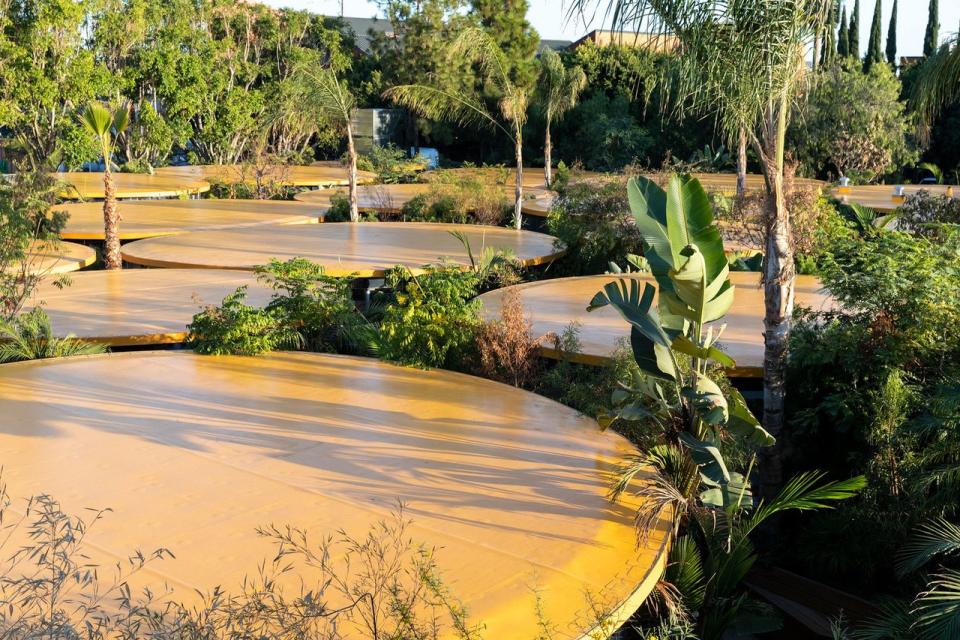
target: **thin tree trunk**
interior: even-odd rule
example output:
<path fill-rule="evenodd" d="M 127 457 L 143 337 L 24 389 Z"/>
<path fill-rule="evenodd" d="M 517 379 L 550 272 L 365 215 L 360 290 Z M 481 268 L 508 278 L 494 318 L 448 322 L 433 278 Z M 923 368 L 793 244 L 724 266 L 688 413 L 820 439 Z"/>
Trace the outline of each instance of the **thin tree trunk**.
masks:
<path fill-rule="evenodd" d="M 357 155 L 353 138 L 351 125 L 348 118 L 346 129 L 348 143 L 349 167 L 348 181 L 349 189 L 350 215 L 351 222 L 359 222 L 359 217 L 357 193 Z"/>
<path fill-rule="evenodd" d="M 746 191 L 747 157 L 747 133 L 742 127 L 739 132 L 737 162 L 737 174 L 736 195 L 738 199 L 742 199 L 745 195 Z"/>
<path fill-rule="evenodd" d="M 119 211 L 116 199 L 113 179 L 109 164 L 109 158 L 107 158 L 104 174 L 104 198 L 103 209 L 105 240 L 104 245 L 104 267 L 108 270 L 122 269 L 122 261 L 120 249 L 119 226 Z"/>
<path fill-rule="evenodd" d="M 519 231 L 522 226 L 522 204 L 523 192 L 522 188 L 523 172 L 522 149 L 522 139 L 519 133 L 515 137 L 515 158 L 516 164 L 515 187 L 514 227 Z"/>
<path fill-rule="evenodd" d="M 550 121 L 548 116 L 546 127 L 544 152 L 545 160 L 545 186 L 549 189 L 552 184 L 552 145 Z"/>
<path fill-rule="evenodd" d="M 794 302 L 795 269 L 792 242 L 792 228 L 784 190 L 784 150 L 788 101 L 785 95 L 779 102 L 774 138 L 771 142 L 765 164 L 768 185 L 767 220 L 764 273 L 765 310 L 764 327 L 764 402 L 763 425 L 778 441 L 775 446 L 764 449 L 762 454 L 761 475 L 765 494 L 769 496 L 777 491 L 783 480 L 781 436 L 785 422 L 785 368 Z"/>

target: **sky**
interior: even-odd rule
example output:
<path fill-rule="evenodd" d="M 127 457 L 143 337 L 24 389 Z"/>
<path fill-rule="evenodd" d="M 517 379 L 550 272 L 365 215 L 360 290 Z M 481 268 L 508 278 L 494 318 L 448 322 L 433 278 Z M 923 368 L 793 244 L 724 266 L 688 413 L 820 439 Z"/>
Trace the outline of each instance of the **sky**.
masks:
<path fill-rule="evenodd" d="M 598 22 L 584 25 L 582 21 L 568 22 L 565 18 L 567 4 L 559 0 L 529 0 L 528 19 L 543 39 L 577 40 L 591 30 L 603 26 Z M 927 21 L 928 0 L 899 0 L 898 17 L 898 55 L 914 56 L 922 54 L 923 39 Z M 330 15 L 340 15 L 341 0 L 262 0 L 273 6 L 297 8 Z M 956 32 L 960 27 L 960 1 L 956 0 L 940 1 L 941 37 Z M 377 4 L 366 0 L 342 0 L 344 15 L 358 17 L 372 17 L 377 15 Z M 861 0 L 861 48 L 865 49 L 875 4 L 874 0 Z M 883 32 L 884 45 L 893 0 L 882 0 Z M 853 6 L 853 0 L 846 0 L 849 14 Z"/>

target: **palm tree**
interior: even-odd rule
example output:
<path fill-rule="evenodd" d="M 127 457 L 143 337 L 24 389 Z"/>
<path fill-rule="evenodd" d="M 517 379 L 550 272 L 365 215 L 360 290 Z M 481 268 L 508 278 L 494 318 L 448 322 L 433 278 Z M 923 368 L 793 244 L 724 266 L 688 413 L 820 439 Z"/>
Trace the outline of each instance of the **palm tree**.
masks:
<path fill-rule="evenodd" d="M 106 269 L 119 269 L 123 266 L 120 249 L 119 227 L 120 219 L 112 174 L 112 160 L 117 138 L 125 131 L 129 123 L 129 105 L 125 102 L 112 110 L 99 103 L 91 102 L 81 115 L 81 121 L 86 129 L 96 138 L 104 163 L 104 200 L 103 211 L 105 236 L 104 249 L 104 265 Z"/>
<path fill-rule="evenodd" d="M 915 110 L 919 113 L 923 122 L 928 124 L 946 107 L 960 100 L 960 35 L 952 42 L 941 47 L 939 51 L 924 62 L 914 89 L 912 98 Z"/>
<path fill-rule="evenodd" d="M 477 65 L 485 80 L 491 83 L 500 96 L 499 103 L 500 117 L 489 109 L 480 96 L 465 90 L 452 91 L 439 86 L 414 84 L 393 86 L 383 95 L 429 119 L 450 121 L 460 125 L 481 124 L 502 132 L 513 140 L 515 147 L 516 174 L 514 213 L 514 227 L 519 230 L 522 224 L 522 129 L 526 122 L 531 89 L 512 80 L 509 61 L 494 39 L 481 28 L 473 27 L 464 30 L 452 43 L 447 53 L 451 62 Z"/>
<path fill-rule="evenodd" d="M 764 426 L 776 437 L 784 425 L 785 380 L 784 371 L 793 306 L 795 269 L 792 245 L 792 231 L 784 186 L 785 140 L 794 98 L 804 89 L 805 58 L 815 34 L 820 31 L 830 16 L 831 0 L 746 0 L 724 3 L 707 0 L 573 0 L 572 12 L 583 14 L 594 10 L 593 4 L 604 1 L 616 29 L 644 28 L 677 40 L 679 52 L 664 77 L 679 116 L 691 111 L 715 113 L 720 128 L 733 143 L 743 129 L 762 167 L 767 192 L 764 279 L 765 295 Z M 783 481 L 779 455 L 767 455 L 762 468 L 768 494 Z"/>
<path fill-rule="evenodd" d="M 544 148 L 545 168 L 545 187 L 550 188 L 552 181 L 552 152 L 551 125 L 554 119 L 560 119 L 576 105 L 580 94 L 586 86 L 587 79 L 582 67 L 576 66 L 566 69 L 559 54 L 552 49 L 547 48 L 540 55 L 540 72 L 538 86 L 538 99 L 543 109 L 545 117 L 545 144 Z"/>
<path fill-rule="evenodd" d="M 351 222 L 359 222 L 359 216 L 357 194 L 357 157 L 352 126 L 352 116 L 356 101 L 345 84 L 340 81 L 332 69 L 323 67 L 318 60 L 314 59 L 297 66 L 291 76 L 292 91 L 296 96 L 301 109 L 307 110 L 316 121 L 325 121 L 346 134 L 349 162 L 349 171 L 348 176 L 350 211 Z"/>
<path fill-rule="evenodd" d="M 42 309 L 36 308 L 6 322 L 0 322 L 0 363 L 50 358 L 104 353 L 106 349 L 103 345 L 81 341 L 71 335 L 60 337 L 55 336 L 48 316 Z"/>

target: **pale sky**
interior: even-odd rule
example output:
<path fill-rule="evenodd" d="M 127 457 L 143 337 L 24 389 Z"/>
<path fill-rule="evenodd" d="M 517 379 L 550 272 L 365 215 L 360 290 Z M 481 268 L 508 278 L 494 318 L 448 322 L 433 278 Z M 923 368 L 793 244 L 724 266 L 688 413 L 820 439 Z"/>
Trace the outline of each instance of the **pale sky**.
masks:
<path fill-rule="evenodd" d="M 568 4 L 560 0 L 529 0 L 528 19 L 543 39 L 559 39 L 576 40 L 592 29 L 600 27 L 599 23 L 584 25 L 580 21 L 568 23 L 565 19 Z M 928 0 L 900 0 L 898 11 L 898 55 L 921 55 L 927 18 Z M 264 0 L 267 4 L 308 10 L 317 13 L 332 15 L 340 15 L 341 0 Z M 941 37 L 956 32 L 960 27 L 960 0 L 940 0 Z M 374 17 L 377 13 L 377 5 L 367 0 L 343 0 L 344 15 L 358 17 Z M 865 51 L 875 4 L 875 0 L 861 0 L 861 51 Z M 883 39 L 884 47 L 893 0 L 882 0 L 883 10 Z M 845 0 L 850 14 L 854 0 Z"/>

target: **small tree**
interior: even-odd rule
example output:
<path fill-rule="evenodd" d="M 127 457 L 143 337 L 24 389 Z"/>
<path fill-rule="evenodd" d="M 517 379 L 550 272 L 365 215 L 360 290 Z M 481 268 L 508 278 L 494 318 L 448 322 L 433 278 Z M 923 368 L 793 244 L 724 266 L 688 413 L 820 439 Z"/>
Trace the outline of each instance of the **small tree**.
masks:
<path fill-rule="evenodd" d="M 360 222 L 357 195 L 357 156 L 351 123 L 355 100 L 346 85 L 340 81 L 334 71 L 321 65 L 319 60 L 315 58 L 296 66 L 291 78 L 295 84 L 291 91 L 296 95 L 301 109 L 306 110 L 318 121 L 325 121 L 335 128 L 344 132 L 347 138 L 347 148 L 349 161 L 348 184 L 351 222 Z"/>
<path fill-rule="evenodd" d="M 846 8 L 845 6 L 842 11 L 841 19 L 838 33 L 837 48 L 837 56 L 842 60 L 850 55 L 849 31 Z"/>
<path fill-rule="evenodd" d="M 898 45 L 897 40 L 898 3 L 898 0 L 894 0 L 892 10 L 886 41 L 886 57 L 889 64 L 895 69 L 897 65 L 897 49 Z"/>
<path fill-rule="evenodd" d="M 580 94 L 586 86 L 587 79 L 582 67 L 576 66 L 567 69 L 558 53 L 549 48 L 544 50 L 540 57 L 540 73 L 538 85 L 538 98 L 544 112 L 545 120 L 545 140 L 544 149 L 545 187 L 550 188 L 552 181 L 552 152 L 551 125 L 554 119 L 560 119 L 576 105 Z"/>
<path fill-rule="evenodd" d="M 124 103 L 112 110 L 99 103 L 91 102 L 81 115 L 81 121 L 88 132 L 94 136 L 104 161 L 104 197 L 103 212 L 105 237 L 103 259 L 105 268 L 109 270 L 122 268 L 119 231 L 120 218 L 112 173 L 113 157 L 117 139 L 127 128 L 129 121 L 129 103 Z"/>
<path fill-rule="evenodd" d="M 499 116 L 490 110 L 479 96 L 466 90 L 453 92 L 439 86 L 414 84 L 394 86 L 383 95 L 427 118 L 450 121 L 461 125 L 484 124 L 512 138 L 515 146 L 515 184 L 514 227 L 519 230 L 522 224 L 522 130 L 526 122 L 531 89 L 514 81 L 511 76 L 511 67 L 504 53 L 487 33 L 480 28 L 472 27 L 464 30 L 453 42 L 447 54 L 451 62 L 462 62 L 477 66 L 485 79 L 493 85 L 499 95 Z"/>

